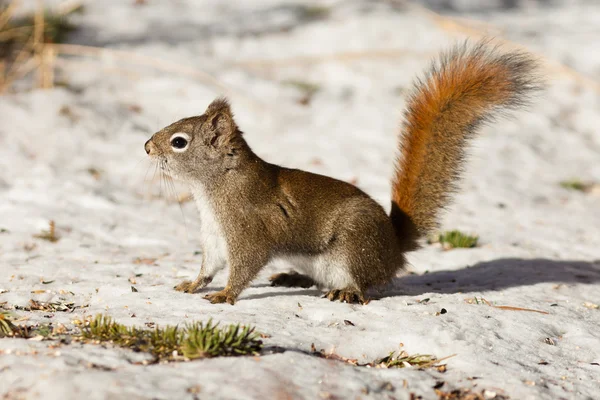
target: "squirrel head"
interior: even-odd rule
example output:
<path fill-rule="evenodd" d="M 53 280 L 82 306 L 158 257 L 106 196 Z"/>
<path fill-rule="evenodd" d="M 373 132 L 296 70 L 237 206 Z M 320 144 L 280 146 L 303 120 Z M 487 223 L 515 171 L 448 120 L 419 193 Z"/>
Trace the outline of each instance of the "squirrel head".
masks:
<path fill-rule="evenodd" d="M 234 120 L 229 103 L 225 98 L 217 98 L 208 107 L 203 115 L 182 119 L 170 125 L 155 133 L 145 144 L 146 153 L 158 162 L 163 172 L 172 177 L 190 183 L 199 181 L 203 183 L 212 177 L 224 174 L 237 168 L 242 160 L 245 150 L 249 150 Z"/>

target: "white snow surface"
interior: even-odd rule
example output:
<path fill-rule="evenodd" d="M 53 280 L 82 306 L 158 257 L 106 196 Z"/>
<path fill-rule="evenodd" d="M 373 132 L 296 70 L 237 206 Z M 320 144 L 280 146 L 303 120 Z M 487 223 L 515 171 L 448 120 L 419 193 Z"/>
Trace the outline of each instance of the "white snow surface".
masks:
<path fill-rule="evenodd" d="M 146 356 L 110 347 L 13 339 L 0 339 L 0 397 L 35 399 L 102 399 L 245 398 L 302 399 L 437 398 L 432 386 L 444 380 L 443 390 L 464 387 L 505 394 L 513 399 L 591 399 L 600 397 L 600 310 L 592 306 L 600 302 L 600 194 L 569 191 L 558 184 L 564 180 L 600 181 L 600 59 L 598 55 L 600 7 L 596 2 L 553 4 L 542 2 L 523 8 L 457 15 L 458 26 L 445 24 L 419 7 L 400 2 L 332 1 L 300 4 L 292 1 L 149 1 L 144 5 L 118 0 L 88 2 L 70 41 L 165 60 L 159 67 L 128 57 L 62 57 L 58 77 L 65 87 L 0 96 L 0 304 L 7 308 L 27 305 L 29 300 L 72 302 L 90 306 L 66 313 L 14 311 L 27 324 L 51 322 L 73 328 L 73 320 L 103 312 L 126 324 L 181 324 L 196 320 L 249 324 L 269 337 L 263 339 L 266 348 L 280 348 L 258 357 L 226 358 L 144 366 L 135 363 Z M 444 217 L 442 228 L 479 234 L 480 247 L 443 251 L 439 245 L 428 245 L 409 256 L 412 272 L 374 294 L 381 298 L 365 306 L 328 302 L 318 290 L 271 288 L 268 275 L 291 268 L 285 264 L 269 265 L 233 306 L 209 304 L 202 295 L 223 287 L 228 274 L 223 270 L 201 294 L 178 293 L 172 288 L 183 279 L 193 279 L 199 271 L 199 219 L 193 202 L 168 202 L 142 146 L 153 132 L 180 118 L 200 114 L 214 97 L 225 94 L 230 98 L 238 122 L 256 153 L 270 161 L 354 182 L 387 208 L 399 121 L 410 84 L 439 50 L 483 30 L 526 46 L 546 62 L 547 90 L 526 110 L 484 128 L 472 147 L 460 193 Z M 396 350 L 447 357 L 447 371 L 361 368 L 308 355 L 312 343 L 317 348 L 366 363 Z M 320 88 L 307 106 L 299 103 L 302 92 L 287 81 L 311 82 Z M 55 243 L 33 238 L 54 219 L 60 240 Z M 514 311 L 466 302 L 476 296 L 492 303 L 547 312 Z M 330 10 L 324 19 L 309 20 L 314 4 Z M 192 71 L 205 71 L 219 83 L 214 84 Z"/>

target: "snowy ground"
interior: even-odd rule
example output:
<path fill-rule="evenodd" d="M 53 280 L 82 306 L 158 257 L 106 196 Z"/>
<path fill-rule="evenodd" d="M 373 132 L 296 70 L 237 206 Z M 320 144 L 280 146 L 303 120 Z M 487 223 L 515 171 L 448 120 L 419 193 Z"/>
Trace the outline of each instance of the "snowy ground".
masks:
<path fill-rule="evenodd" d="M 136 6 L 133 1 L 88 2 L 70 42 L 127 51 L 128 56 L 61 57 L 58 89 L 0 96 L 0 303 L 6 308 L 26 305 L 30 299 L 90 305 L 72 313 L 16 312 L 28 324 L 48 322 L 74 327 L 72 321 L 103 312 L 126 324 L 174 324 L 211 318 L 222 322 L 251 324 L 268 336 L 264 344 L 289 350 L 256 358 L 228 358 L 149 366 L 135 365 L 144 355 L 90 345 L 61 346 L 19 339 L 0 339 L 0 395 L 7 399 L 124 398 L 309 398 L 436 398 L 433 385 L 444 380 L 443 390 L 463 387 L 502 393 L 514 399 L 593 399 L 600 393 L 600 310 L 593 307 L 600 302 L 600 194 L 565 190 L 558 183 L 564 180 L 600 181 L 600 52 L 600 6 L 595 2 L 526 2 L 526 8 L 473 10 L 443 20 L 419 7 L 397 2 L 320 2 L 321 9 L 288 1 L 152 1 Z M 173 285 L 198 274 L 198 219 L 192 203 L 166 202 L 142 146 L 153 132 L 179 118 L 201 113 L 213 97 L 227 93 L 250 144 L 267 160 L 352 181 L 387 206 L 398 121 L 409 84 L 436 52 L 466 35 L 475 36 L 485 31 L 525 46 L 547 61 L 548 89 L 530 110 L 486 128 L 473 147 L 462 192 L 444 219 L 443 229 L 459 229 L 481 235 L 480 248 L 446 251 L 432 244 L 410 256 L 414 274 L 398 278 L 367 306 L 332 303 L 320 297 L 318 290 L 289 290 L 268 287 L 268 275 L 289 265 L 270 265 L 234 305 L 211 305 L 201 296 L 174 292 Z M 312 345 L 365 363 L 396 350 L 447 357 L 448 370 L 368 369 L 306 355 Z M 32 237 L 48 226 L 48 220 L 55 220 L 61 239 L 54 244 Z M 501 309 L 466 301 L 477 296 L 492 303 L 541 310 L 547 314 Z M 320 90 L 304 105 L 302 90 L 289 81 L 312 83 Z M 130 53 L 165 60 L 161 65 L 142 65 L 147 59 L 131 59 Z M 227 275 L 222 272 L 207 289 L 222 288 Z M 196 70 L 211 74 L 213 82 Z"/>

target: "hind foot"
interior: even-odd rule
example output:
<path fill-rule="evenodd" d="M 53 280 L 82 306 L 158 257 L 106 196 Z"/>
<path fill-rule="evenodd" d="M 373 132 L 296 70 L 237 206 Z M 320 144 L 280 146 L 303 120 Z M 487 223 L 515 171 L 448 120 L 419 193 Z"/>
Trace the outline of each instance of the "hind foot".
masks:
<path fill-rule="evenodd" d="M 328 292 L 324 297 L 328 298 L 330 301 L 334 301 L 338 300 L 341 302 L 351 303 L 366 304 L 370 301 L 364 298 L 364 296 L 362 292 L 356 289 L 344 289 L 340 290 L 338 289 L 333 289 Z"/>
<path fill-rule="evenodd" d="M 288 272 L 290 273 L 281 273 L 273 275 L 269 278 L 270 283 L 271 281 L 271 286 L 288 287 L 294 287 L 309 288 L 317 284 L 313 279 L 306 275 L 298 274 L 300 273 L 293 271 Z"/>
<path fill-rule="evenodd" d="M 225 288 L 223 290 L 205 295 L 204 298 L 208 300 L 213 304 L 225 303 L 226 302 L 234 306 L 237 296 L 233 295 L 229 289 Z"/>

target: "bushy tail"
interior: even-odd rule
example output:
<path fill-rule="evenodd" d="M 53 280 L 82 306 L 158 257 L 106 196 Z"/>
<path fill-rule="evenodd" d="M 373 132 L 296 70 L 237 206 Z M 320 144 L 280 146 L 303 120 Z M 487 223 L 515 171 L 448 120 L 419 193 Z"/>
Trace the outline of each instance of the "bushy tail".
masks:
<path fill-rule="evenodd" d="M 459 179 L 468 140 L 474 137 L 479 127 L 504 111 L 524 105 L 531 93 L 541 87 L 536 76 L 537 63 L 532 57 L 519 51 L 501 53 L 497 46 L 489 46 L 489 41 L 485 40 L 473 45 L 466 43 L 443 54 L 433 65 L 423 80 L 417 80 L 408 104 L 400 141 L 400 152 L 392 187 L 392 221 L 400 238 L 407 250 L 417 248 L 416 240 L 436 228 L 440 211 L 447 205 Z"/>

